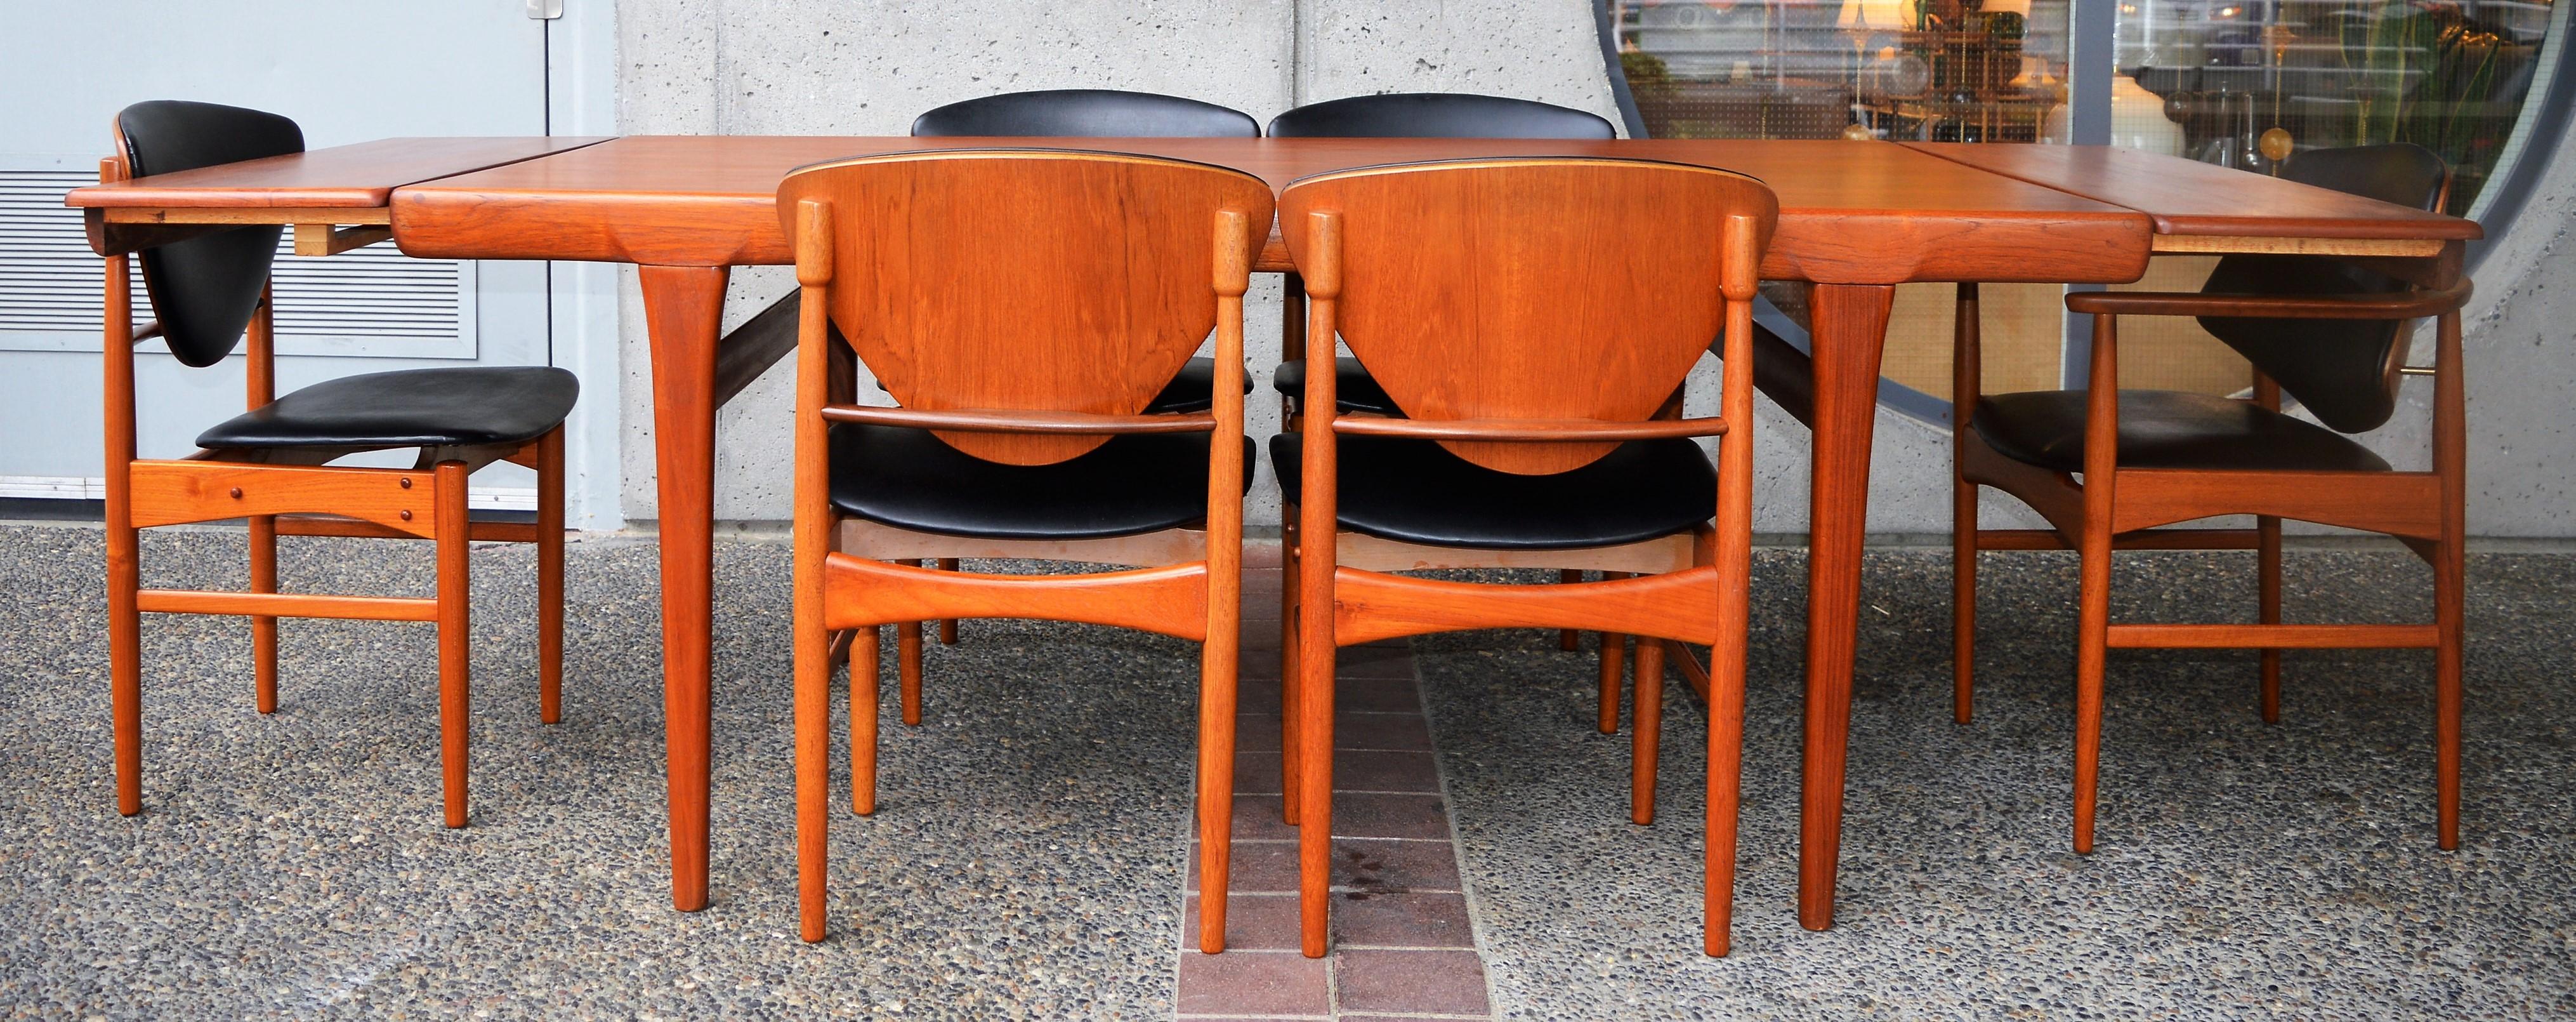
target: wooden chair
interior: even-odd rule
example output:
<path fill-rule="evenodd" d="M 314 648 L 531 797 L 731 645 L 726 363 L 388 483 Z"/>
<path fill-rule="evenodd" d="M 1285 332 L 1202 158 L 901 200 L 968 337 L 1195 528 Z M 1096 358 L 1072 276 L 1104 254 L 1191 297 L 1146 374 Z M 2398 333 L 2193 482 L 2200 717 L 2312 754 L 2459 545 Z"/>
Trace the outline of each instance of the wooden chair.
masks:
<path fill-rule="evenodd" d="M 1723 171 L 1638 161 L 1518 158 L 1405 165 L 1326 174 L 1293 183 L 1281 197 L 1281 226 L 1310 296 L 1306 357 L 1332 359 L 1338 335 L 1410 419 L 1339 412 L 1335 373 L 1306 374 L 1302 430 L 1273 438 L 1272 451 L 1297 529 L 1288 552 L 1292 642 L 1283 669 L 1295 736 L 1285 756 L 1301 826 L 1302 949 L 1310 957 L 1326 953 L 1336 648 L 1428 632 L 1491 627 L 1580 628 L 1712 645 L 1705 951 L 1726 953 L 1731 900 L 1750 533 L 1752 372 L 1726 373 L 1719 419 L 1655 419 L 1716 335 L 1728 366 L 1751 366 L 1751 302 L 1777 204 L 1760 182 Z M 1651 821 L 1663 646 L 1639 642 L 1630 818 Z M 1447 567 L 1591 569 L 1635 573 L 1637 578 L 1530 586 L 1481 585 L 1398 576 L 1390 572 Z M 1725 436 L 1715 472 L 1691 437 Z"/>
<path fill-rule="evenodd" d="M 466 825 L 469 707 L 468 544 L 471 540 L 533 542 L 538 546 L 540 719 L 559 722 L 562 634 L 562 425 L 578 394 L 572 374 L 549 367 L 479 367 L 408 370 L 337 378 L 275 398 L 274 331 L 269 272 L 283 228 L 270 226 L 165 228 L 155 232 L 102 232 L 94 237 L 105 258 L 106 531 L 112 706 L 119 811 L 130 816 L 141 810 L 141 616 L 143 612 L 243 615 L 252 618 L 256 704 L 261 714 L 276 710 L 278 617 L 424 621 L 438 625 L 445 824 Z M 157 100 L 128 107 L 117 117 L 117 154 L 102 161 L 101 180 L 110 181 L 303 151 L 302 136 L 293 120 L 259 111 L 201 103 Z M 183 366 L 210 367 L 223 361 L 247 336 L 247 413 L 204 431 L 195 454 L 174 461 L 137 458 L 135 346 L 157 336 Z M 436 544 L 437 585 L 433 599 L 279 593 L 275 540 L 279 534 L 426 539 Z M 236 518 L 250 523 L 249 593 L 140 588 L 139 528 Z M 534 525 L 468 520 L 468 475 L 495 460 L 521 464 L 538 472 L 538 516 Z M 359 452 L 408 448 L 421 452 L 411 469 L 341 467 L 329 462 Z M 139 258 L 157 322 L 135 328 L 129 255 Z"/>
<path fill-rule="evenodd" d="M 2087 389 L 1981 396 L 1975 285 L 1961 285 L 1957 325 L 1954 592 L 1955 718 L 1968 723 L 1973 689 L 1976 557 L 1980 549 L 2074 549 L 2080 551 L 2073 848 L 2092 849 L 2105 659 L 2110 648 L 2253 648 L 2261 650 L 2261 716 L 2278 721 L 2280 648 L 2428 647 L 2436 650 L 2439 844 L 2457 847 L 2464 489 L 2464 428 L 2458 311 L 2470 292 L 2454 253 L 2436 267 L 2270 254 L 2228 256 L 2199 293 L 2096 292 L 2068 295 L 2069 310 L 2094 317 Z M 2388 534 L 2401 539 L 2433 566 L 2436 621 L 2418 625 L 2280 624 L 2280 522 L 2284 517 Z M 2114 549 L 2257 549 L 2258 624 L 2111 624 L 2107 605 Z M 2191 316 L 2253 363 L 2251 399 L 2118 388 L 2116 319 L 2120 316 Z M 2281 177 L 2419 208 L 2440 209 L 2447 193 L 2448 169 L 2426 149 L 2402 144 L 2303 152 L 2284 165 Z M 2426 315 L 2437 319 L 2434 377 L 2432 471 L 2402 472 L 2347 436 L 2385 424 L 2395 407 L 2411 322 Z M 1977 487 L 1992 486 L 2022 500 L 2048 521 L 2047 530 L 1979 530 Z M 2252 530 L 2156 528 L 2229 513 L 2256 515 Z M 2286 391 L 2325 425 L 2283 415 L 2278 399 Z"/>
<path fill-rule="evenodd" d="M 1222 106 L 1176 96 L 1119 90 L 1067 89 L 1004 93 L 942 105 L 918 116 L 910 131 L 915 137 L 996 136 L 1025 137 L 1187 137 L 1258 138 L 1260 125 L 1249 115 Z M 1215 359 L 1192 357 L 1148 404 L 1146 413 L 1208 411 L 1212 406 Z M 897 625 L 897 656 L 902 718 L 907 726 L 917 726 L 921 720 L 922 623 L 909 622 Z M 958 623 L 952 619 L 939 622 L 939 642 L 951 646 L 958 641 Z M 959 570 L 955 558 L 930 562 L 941 570 Z M 790 305 L 797 300 L 793 291 L 778 304 Z M 1241 385 L 1247 393 L 1250 386 L 1247 372 Z"/>
<path fill-rule="evenodd" d="M 828 693 L 832 632 L 853 632 L 852 664 L 875 664 L 877 625 L 930 619 L 998 616 L 1078 621 L 1137 628 L 1202 642 L 1198 815 L 1202 847 L 1201 946 L 1211 954 L 1223 948 L 1230 837 L 1241 548 L 1241 504 L 1252 446 L 1242 435 L 1242 296 L 1273 211 L 1269 187 L 1251 175 L 1177 160 L 1073 151 L 951 150 L 870 157 L 803 168 L 784 179 L 778 201 L 802 286 L 794 502 L 798 854 L 803 938 L 825 936 Z M 876 671 L 850 672 L 853 811 L 875 811 Z M 1213 330 L 1217 341 L 1215 403 L 1209 412 L 1144 414 L 1148 401 Z M 936 557 L 1031 558 L 1141 567 L 1076 575 L 1013 576 L 930 570 L 899 562 Z M 835 328 L 901 407 L 859 406 L 830 400 Z"/>
<path fill-rule="evenodd" d="M 1331 100 L 1299 106 L 1274 117 L 1267 130 L 1272 137 L 1405 137 L 1609 140 L 1618 136 L 1612 123 L 1590 112 L 1530 100 L 1468 93 L 1389 93 Z M 1306 362 L 1296 356 L 1305 312 L 1302 280 L 1293 272 L 1286 277 L 1282 364 L 1274 371 L 1273 382 L 1292 420 L 1299 414 L 1295 399 L 1303 391 Z M 1343 411 L 1400 417 L 1403 413 L 1353 357 L 1335 359 L 1337 404 Z M 1626 637 L 1604 633 L 1598 637 L 1598 731 L 1609 735 L 1617 732 L 1621 677 L 1624 666 Z M 1560 632 L 1560 648 L 1569 652 L 1580 648 L 1577 631 Z M 1582 582 L 1585 573 L 1570 569 L 1560 573 L 1561 582 Z M 1294 820 L 1293 800 L 1285 815 Z"/>

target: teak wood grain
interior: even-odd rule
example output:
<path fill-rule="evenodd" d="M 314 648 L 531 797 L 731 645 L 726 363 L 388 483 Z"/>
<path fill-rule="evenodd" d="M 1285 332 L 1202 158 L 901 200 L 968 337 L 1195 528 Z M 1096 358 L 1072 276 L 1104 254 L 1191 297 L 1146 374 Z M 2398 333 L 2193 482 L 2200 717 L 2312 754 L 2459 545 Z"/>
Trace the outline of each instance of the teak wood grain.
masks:
<path fill-rule="evenodd" d="M 1139 139 L 1085 139 L 1080 148 L 1190 160 L 1243 170 L 1279 189 L 1296 179 L 1347 169 L 1430 160 L 1543 156 L 1648 159 L 1729 170 L 1759 179 L 1778 192 L 1782 219 L 1761 271 L 1766 279 L 1880 283 L 1950 279 L 2126 282 L 2144 272 L 2150 223 L 2138 212 L 2006 178 L 1895 145 L 1833 141 L 1361 139 Z M 964 147 L 1067 148 L 1064 139 L 632 136 L 544 158 L 402 188 L 394 195 L 395 237 L 406 253 L 445 258 L 544 258 L 682 265 L 783 264 L 791 260 L 772 194 L 784 173 L 801 166 L 862 155 Z M 1289 270 L 1284 250 L 1272 246 L 1255 265 L 1258 270 Z"/>
<path fill-rule="evenodd" d="M 1267 225 L 1273 197 L 1260 179 L 1190 163 L 1060 152 L 968 150 L 855 160 L 805 168 L 775 187 L 777 215 L 793 217 L 795 201 L 833 196 L 831 322 L 900 406 L 912 412 L 979 410 L 1133 416 L 1180 370 L 1216 325 L 1218 298 L 1208 285 L 1207 232 L 1163 230 L 1181 210 L 1227 209 Z M 1103 433 L 992 431 L 970 428 L 932 430 L 952 447 L 986 460 L 1015 465 L 1053 464 L 1087 453 L 1109 440 Z M 1042 212 L 1093 209 L 1095 216 L 1031 215 L 1036 203 Z"/>
<path fill-rule="evenodd" d="M 2484 236 L 2476 221 L 2394 205 L 2337 191 L 2185 159 L 2107 146 L 2017 145 L 1906 142 L 1902 147 L 2013 179 L 2146 212 L 2160 234 L 2192 236 L 2287 237 L 2318 239 L 2466 240 Z"/>
<path fill-rule="evenodd" d="M 1566 472 L 1604 457 L 1623 439 L 1686 423 L 1648 422 L 1723 327 L 1727 298 L 1716 285 L 1728 256 L 1717 241 L 1741 225 L 1756 252 L 1769 242 L 1777 211 L 1770 189 L 1742 175 L 1704 168 L 1568 158 L 1370 169 L 1305 178 L 1283 195 L 1278 218 L 1291 254 L 1311 258 L 1319 213 L 1339 217 L 1341 260 L 1370 270 L 1346 277 L 1336 299 L 1338 333 L 1408 418 L 1376 420 L 1380 435 L 1422 435 L 1445 428 L 1437 443 L 1468 461 L 1501 471 L 1533 475 Z M 1453 187 L 1421 187 L 1412 178 L 1457 178 Z M 1476 338 L 1471 357 L 1455 345 L 1461 335 Z"/>
<path fill-rule="evenodd" d="M 382 207 L 401 186 L 571 151 L 608 140 L 604 137 L 505 136 L 392 138 L 93 185 L 71 191 L 65 204 L 83 208 L 315 208 Z"/>

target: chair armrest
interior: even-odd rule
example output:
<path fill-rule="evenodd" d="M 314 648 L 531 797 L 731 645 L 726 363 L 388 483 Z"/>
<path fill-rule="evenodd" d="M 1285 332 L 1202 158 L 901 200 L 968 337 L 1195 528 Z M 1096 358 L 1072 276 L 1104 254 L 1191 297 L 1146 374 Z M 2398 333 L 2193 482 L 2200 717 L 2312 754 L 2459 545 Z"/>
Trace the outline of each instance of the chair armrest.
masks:
<path fill-rule="evenodd" d="M 1723 418 L 1707 418 L 1621 422 L 1581 419 L 1485 419 L 1433 420 L 1335 416 L 1331 429 L 1338 434 L 1457 441 L 1518 442 L 1595 442 L 1719 436 L 1728 431 Z"/>
<path fill-rule="evenodd" d="M 992 409 L 929 410 L 880 406 L 829 405 L 819 413 L 828 421 L 965 432 L 1095 435 L 1136 434 L 1163 434 L 1213 432 L 1216 424 L 1212 413 L 1161 415 L 1114 415 L 1066 411 Z"/>
<path fill-rule="evenodd" d="M 2455 311 L 2471 294 L 2471 284 L 2464 280 L 2450 288 L 2438 291 L 2412 290 L 2395 294 L 2341 297 L 2157 292 L 2077 292 L 2066 296 L 2069 311 L 2092 315 L 2203 316 L 2259 318 L 2381 320 L 2410 319 Z"/>

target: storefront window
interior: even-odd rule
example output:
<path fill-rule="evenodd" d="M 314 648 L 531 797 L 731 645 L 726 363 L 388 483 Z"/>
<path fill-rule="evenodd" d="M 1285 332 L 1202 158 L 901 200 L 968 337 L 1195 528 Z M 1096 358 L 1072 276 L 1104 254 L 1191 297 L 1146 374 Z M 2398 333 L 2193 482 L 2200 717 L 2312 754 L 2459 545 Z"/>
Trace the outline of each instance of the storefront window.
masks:
<path fill-rule="evenodd" d="M 2549 0 L 2074 0 L 2114 4 L 2109 123 L 2084 132 L 2109 142 L 2261 173 L 2274 169 L 2273 153 L 2398 141 L 2424 145 L 2451 163 L 2455 176 L 2448 211 L 2465 214 L 2506 167 L 2518 123 L 2546 112 L 2524 102 L 2556 56 L 2542 59 L 2554 12 Z M 1901 141 L 2062 144 L 2077 137 L 2069 76 L 2071 10 L 2068 0 L 1610 0 L 1608 23 L 1644 132 L 1662 138 L 1865 138 Z M 1986 383 L 1993 392 L 2058 386 L 2065 322 L 2056 287 L 1990 286 L 1984 290 Z M 2186 320 L 2141 324 L 2137 359 L 2124 358 L 2124 383 L 2226 393 L 2246 386 L 2245 365 Z M 1946 285 L 1900 286 L 1886 352 L 1886 376 L 1937 398 L 1948 398 L 1951 289 Z M 2210 259 L 2158 258 L 2139 288 L 2188 290 L 2207 276 Z"/>

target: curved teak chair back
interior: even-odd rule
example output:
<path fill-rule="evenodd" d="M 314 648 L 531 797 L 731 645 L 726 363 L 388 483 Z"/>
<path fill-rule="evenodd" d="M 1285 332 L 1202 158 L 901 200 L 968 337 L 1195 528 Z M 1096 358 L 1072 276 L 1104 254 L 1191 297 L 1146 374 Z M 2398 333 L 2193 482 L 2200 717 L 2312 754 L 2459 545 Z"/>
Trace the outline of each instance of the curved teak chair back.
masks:
<path fill-rule="evenodd" d="M 877 156 L 802 168 L 780 186 L 778 204 L 788 237 L 800 241 L 800 205 L 820 204 L 828 232 L 828 316 L 897 402 L 908 409 L 1136 414 L 1177 372 L 1215 327 L 1220 238 L 1241 266 L 1255 256 L 1274 203 L 1268 186 L 1252 175 L 1206 165 L 1140 156 L 1059 151 L 954 150 Z M 940 431 L 941 439 L 976 457 L 1009 464 L 1050 464 L 1076 457 L 1105 443 L 1105 435 Z"/>
<path fill-rule="evenodd" d="M 283 229 L 274 224 L 244 226 L 148 248 L 139 253 L 144 279 L 166 342 L 177 360 L 192 367 L 210 366 L 224 359 L 241 341 L 261 301 Z M 202 102 L 163 100 L 133 104 L 118 113 L 115 126 L 128 177 L 141 177 L 305 151 L 300 129 L 292 119 L 262 111 Z"/>
<path fill-rule="evenodd" d="M 1333 173 L 1295 182 L 1281 195 L 1280 224 L 1313 298 L 1333 301 L 1337 332 L 1399 407 L 1414 420 L 1567 420 L 1620 423 L 1647 420 L 1667 401 L 1727 322 L 1728 304 L 1750 302 L 1778 210 L 1773 193 L 1756 179 L 1720 170 L 1640 161 L 1584 159 L 1513 159 L 1427 163 Z M 1610 452 L 1617 441 L 1543 443 L 1442 439 L 1447 449 L 1481 466 L 1524 475 L 1578 469 Z"/>

